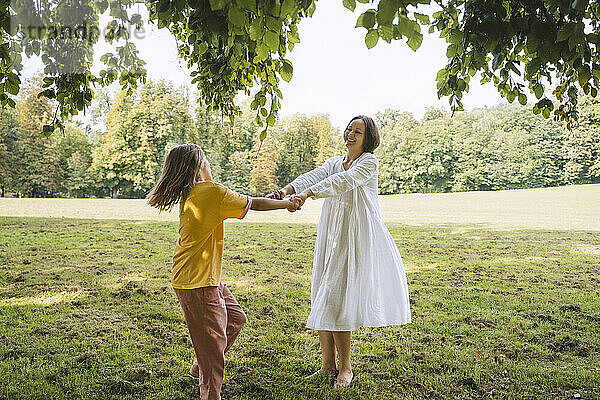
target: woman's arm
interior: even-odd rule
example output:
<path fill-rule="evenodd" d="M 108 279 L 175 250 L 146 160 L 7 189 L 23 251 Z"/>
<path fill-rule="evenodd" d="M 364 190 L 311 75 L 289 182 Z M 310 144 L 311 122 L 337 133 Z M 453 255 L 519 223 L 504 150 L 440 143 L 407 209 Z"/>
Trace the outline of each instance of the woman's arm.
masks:
<path fill-rule="evenodd" d="M 378 167 L 378 162 L 375 156 L 371 155 L 366 155 L 361 161 L 346 171 L 336 173 L 309 187 L 297 196 L 304 200 L 309 197 L 319 198 L 335 196 L 363 185 L 377 173 Z M 304 203 L 302 200 L 300 206 Z"/>
<path fill-rule="evenodd" d="M 282 199 L 286 196 L 301 192 L 313 185 L 321 181 L 329 176 L 331 168 L 330 165 L 334 158 L 328 160 L 321 166 L 313 170 L 299 176 L 294 180 L 283 188 L 275 191 L 267 196 L 269 198 L 278 199 Z"/>

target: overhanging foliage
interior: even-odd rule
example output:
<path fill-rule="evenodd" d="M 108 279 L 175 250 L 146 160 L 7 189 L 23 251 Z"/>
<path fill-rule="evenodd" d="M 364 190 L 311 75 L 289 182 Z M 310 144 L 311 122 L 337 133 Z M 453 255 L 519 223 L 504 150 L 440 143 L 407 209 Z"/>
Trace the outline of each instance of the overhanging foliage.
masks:
<path fill-rule="evenodd" d="M 299 41 L 297 23 L 313 14 L 317 3 L 313 0 L 0 0 L 0 105 L 13 107 L 20 87 L 23 56 L 40 55 L 45 66 L 45 89 L 41 95 L 57 101 L 58 105 L 52 122 L 44 126 L 43 135 L 49 135 L 69 117 L 85 110 L 91 103 L 94 87 L 107 85 L 117 80 L 129 94 L 146 79 L 146 71 L 134 45 L 129 39 L 131 26 L 141 27 L 145 22 L 133 5 L 146 4 L 149 10 L 149 20 L 161 27 L 167 27 L 176 38 L 180 56 L 187 62 L 204 103 L 234 120 L 240 112 L 233 99 L 240 91 L 248 94 L 256 83 L 259 87 L 251 103 L 258 124 L 264 128 L 261 138 L 266 136 L 266 127 L 274 125 L 281 102 L 280 79 L 290 81 L 294 68 L 286 56 Z M 468 91 L 471 78 L 479 71 L 483 82 L 492 82 L 509 101 L 527 102 L 527 91 L 536 96 L 533 112 L 565 121 L 569 127 L 577 120 L 577 91 L 596 96 L 600 82 L 600 65 L 598 25 L 600 18 L 600 1 L 582 0 L 341 0 L 342 5 L 354 12 L 358 3 L 370 4 L 369 8 L 358 16 L 356 26 L 366 29 L 365 43 L 370 49 L 380 41 L 406 40 L 407 46 L 416 51 L 423 40 L 422 28 L 428 28 L 430 33 L 438 32 L 447 42 L 447 64 L 437 75 L 438 97 L 448 97 L 452 110 L 462 110 L 462 95 Z M 105 67 L 97 77 L 91 73 L 92 48 L 99 36 L 98 17 L 108 10 L 112 19 L 106 28 L 106 41 L 117 44 L 116 51 L 101 56 Z"/>

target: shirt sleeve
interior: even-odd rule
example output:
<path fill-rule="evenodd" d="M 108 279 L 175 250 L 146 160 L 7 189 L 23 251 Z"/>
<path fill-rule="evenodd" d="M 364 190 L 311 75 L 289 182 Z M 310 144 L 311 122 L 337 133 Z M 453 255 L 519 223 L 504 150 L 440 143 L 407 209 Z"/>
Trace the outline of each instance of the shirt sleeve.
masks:
<path fill-rule="evenodd" d="M 294 188 L 295 193 L 298 194 L 302 192 L 308 188 L 316 184 L 329 176 L 329 172 L 331 169 L 330 165 L 334 158 L 330 158 L 332 159 L 327 160 L 323 165 L 313 170 L 303 174 L 299 176 L 293 181 L 289 184 Z"/>
<path fill-rule="evenodd" d="M 220 207 L 220 214 L 222 219 L 233 218 L 243 219 L 251 205 L 251 197 L 240 194 L 229 189 L 224 187 L 224 195 L 221 202 Z"/>
<path fill-rule="evenodd" d="M 333 174 L 312 186 L 310 188 L 313 193 L 315 198 L 322 198 L 335 196 L 363 185 L 369 181 L 372 177 L 377 175 L 378 171 L 378 159 L 373 155 L 367 154 L 355 165 L 344 171 Z"/>

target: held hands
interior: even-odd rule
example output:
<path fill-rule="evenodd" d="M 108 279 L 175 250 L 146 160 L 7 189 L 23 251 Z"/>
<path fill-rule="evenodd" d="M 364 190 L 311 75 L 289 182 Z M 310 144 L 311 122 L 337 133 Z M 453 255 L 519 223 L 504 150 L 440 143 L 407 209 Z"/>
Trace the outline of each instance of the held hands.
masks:
<path fill-rule="evenodd" d="M 299 199 L 293 197 L 289 199 L 288 200 L 288 206 L 286 207 L 289 212 L 294 212 L 301 209 L 301 205 L 302 205 L 299 200 Z"/>
<path fill-rule="evenodd" d="M 286 209 L 291 212 L 296 212 L 294 211 L 300 210 L 305 201 L 307 197 L 306 193 L 302 193 L 299 195 L 292 195 L 288 200 L 287 198 L 288 203 Z M 280 200 L 284 200 L 289 192 L 287 187 L 285 188 L 276 190 L 268 194 L 264 197 L 271 199 Z"/>
<path fill-rule="evenodd" d="M 307 189 L 307 190 L 299 194 L 295 194 L 291 196 L 291 199 L 297 201 L 299 205 L 298 208 L 300 209 L 303 205 L 308 197 L 310 197 L 313 195 L 312 191 L 309 190 L 311 189 Z"/>

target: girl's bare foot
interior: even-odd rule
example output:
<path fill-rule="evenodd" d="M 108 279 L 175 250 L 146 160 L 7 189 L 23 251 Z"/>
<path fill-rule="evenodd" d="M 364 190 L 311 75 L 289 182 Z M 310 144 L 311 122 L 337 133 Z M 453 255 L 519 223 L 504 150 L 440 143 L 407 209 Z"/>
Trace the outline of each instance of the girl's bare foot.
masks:
<path fill-rule="evenodd" d="M 305 379 L 312 379 L 318 376 L 325 375 L 331 375 L 335 376 L 338 372 L 339 371 L 335 368 L 321 368 L 321 369 L 314 373 L 305 377 Z"/>
<path fill-rule="evenodd" d="M 353 378 L 353 374 L 352 370 L 340 370 L 339 375 L 338 373 L 337 379 L 334 385 L 334 388 L 342 388 L 350 386 L 352 382 Z"/>

